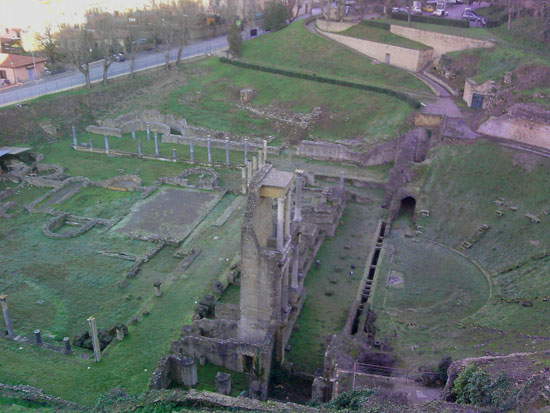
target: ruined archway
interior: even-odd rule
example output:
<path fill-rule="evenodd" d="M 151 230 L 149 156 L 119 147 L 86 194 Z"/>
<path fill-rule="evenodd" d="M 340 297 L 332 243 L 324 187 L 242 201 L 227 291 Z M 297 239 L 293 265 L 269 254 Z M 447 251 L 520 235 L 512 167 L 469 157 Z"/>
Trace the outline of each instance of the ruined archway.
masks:
<path fill-rule="evenodd" d="M 398 218 L 407 218 L 412 220 L 414 217 L 416 205 L 416 200 L 415 198 L 411 196 L 407 196 L 401 200 L 398 214 Z"/>

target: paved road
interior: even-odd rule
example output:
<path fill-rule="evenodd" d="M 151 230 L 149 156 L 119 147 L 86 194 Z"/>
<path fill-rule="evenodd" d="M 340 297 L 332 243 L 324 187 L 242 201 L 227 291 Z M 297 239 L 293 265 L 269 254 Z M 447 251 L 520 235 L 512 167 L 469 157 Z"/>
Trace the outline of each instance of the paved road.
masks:
<path fill-rule="evenodd" d="M 58 75 L 46 77 L 34 83 L 28 83 L 24 85 L 0 91 L 0 106 L 1 106 L 36 97 L 57 91 L 83 85 L 85 84 L 84 76 L 76 70 L 63 73 Z M 199 55 L 203 55 L 221 50 L 227 47 L 227 39 L 225 35 L 188 45 L 184 50 L 183 57 L 189 57 Z M 135 63 L 135 69 L 136 71 L 157 66 L 164 64 L 164 52 L 146 52 L 137 56 Z M 110 78 L 129 73 L 130 61 L 123 62 L 115 62 L 110 66 L 108 74 Z M 91 81 L 97 81 L 102 78 L 103 68 L 101 63 L 96 63 L 91 66 Z M 177 54 L 177 48 L 171 51 L 171 58 L 173 62 Z"/>

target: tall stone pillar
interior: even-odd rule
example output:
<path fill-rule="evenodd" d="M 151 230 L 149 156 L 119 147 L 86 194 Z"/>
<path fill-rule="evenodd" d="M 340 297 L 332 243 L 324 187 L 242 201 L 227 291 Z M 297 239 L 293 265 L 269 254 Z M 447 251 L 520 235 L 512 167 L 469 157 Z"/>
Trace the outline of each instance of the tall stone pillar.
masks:
<path fill-rule="evenodd" d="M 7 301 L 7 295 L 0 295 L 0 304 L 2 308 L 3 315 L 5 324 L 7 330 L 8 338 L 12 338 L 15 337 L 13 326 L 13 323 L 10 316 Z"/>
<path fill-rule="evenodd" d="M 175 163 L 177 160 L 177 153 L 175 148 L 173 148 L 172 151 L 172 159 Z"/>
<path fill-rule="evenodd" d="M 146 126 L 146 137 L 147 141 L 150 141 L 150 127 L 148 123 Z"/>
<path fill-rule="evenodd" d="M 104 136 L 104 141 L 105 153 L 108 154 L 109 154 L 110 150 L 109 142 L 109 138 L 108 136 Z"/>
<path fill-rule="evenodd" d="M 256 156 L 253 156 L 252 159 L 252 168 L 253 174 L 255 174 L 258 168 L 258 161 Z"/>
<path fill-rule="evenodd" d="M 220 372 L 218 372 L 215 377 L 215 381 L 216 389 L 217 392 L 226 395 L 230 395 L 231 391 L 231 374 Z"/>
<path fill-rule="evenodd" d="M 132 132 L 131 130 L 131 135 L 133 140 L 137 139 L 136 138 L 136 133 L 134 129 Z"/>
<path fill-rule="evenodd" d="M 244 138 L 244 163 L 247 164 L 248 160 L 248 138 Z"/>
<path fill-rule="evenodd" d="M 101 352 L 100 345 L 98 337 L 98 332 L 96 324 L 96 320 L 95 317 L 89 317 L 87 320 L 89 324 L 90 328 L 90 334 L 92 338 L 93 349 L 94 353 L 95 361 L 98 362 L 101 360 Z"/>
<path fill-rule="evenodd" d="M 246 194 L 247 192 L 248 183 L 247 172 L 247 167 L 242 167 L 241 170 L 241 176 L 242 180 L 241 185 L 241 190 L 242 194 Z"/>
<path fill-rule="evenodd" d="M 294 205 L 294 221 L 302 222 L 302 215 L 303 193 L 304 179 L 302 170 L 295 170 L 296 178 L 295 190 Z"/>
<path fill-rule="evenodd" d="M 277 249 L 282 252 L 284 245 L 284 241 L 285 237 L 284 233 L 285 229 L 285 198 L 277 198 L 277 232 L 276 236 L 277 240 Z"/>
<path fill-rule="evenodd" d="M 154 135 L 155 154 L 157 156 L 161 155 L 160 154 L 158 138 L 158 134 L 156 131 Z"/>
<path fill-rule="evenodd" d="M 72 136 L 73 146 L 76 147 L 78 146 L 77 136 L 76 133 L 76 129 L 74 125 L 72 127 Z"/>
<path fill-rule="evenodd" d="M 226 138 L 225 143 L 225 158 L 226 166 L 229 166 L 230 164 L 230 157 L 229 142 L 229 138 Z"/>
<path fill-rule="evenodd" d="M 190 162 L 193 163 L 195 162 L 195 158 L 194 145 L 191 139 L 189 143 L 190 155 Z"/>
<path fill-rule="evenodd" d="M 294 248 L 292 260 L 291 277 L 291 287 L 295 289 L 299 288 L 299 279 L 300 257 L 300 249 L 301 235 L 299 232 L 297 239 L 296 247 Z"/>
<path fill-rule="evenodd" d="M 141 156 L 143 155 L 142 144 L 141 140 L 142 139 L 138 140 L 137 147 L 138 155 Z"/>
<path fill-rule="evenodd" d="M 267 140 L 264 139 L 263 142 L 263 159 L 264 163 L 267 162 Z"/>
<path fill-rule="evenodd" d="M 90 151 L 93 151 L 93 141 L 91 138 L 89 141 L 89 147 Z"/>
<path fill-rule="evenodd" d="M 252 163 L 251 161 L 247 161 L 247 182 L 249 185 L 251 181 L 253 176 Z"/>
<path fill-rule="evenodd" d="M 211 141 L 209 137 L 207 140 L 207 146 L 208 164 L 211 165 L 212 165 L 212 158 L 211 145 Z"/>
<path fill-rule="evenodd" d="M 291 231 L 291 221 L 292 199 L 292 191 L 289 191 L 286 196 L 285 201 L 285 229 L 284 227 L 285 235 L 285 241 L 290 237 Z"/>
<path fill-rule="evenodd" d="M 182 374 L 181 380 L 184 385 L 191 387 L 195 386 L 198 382 L 197 366 L 194 357 L 183 356 L 181 360 L 181 376 Z"/>

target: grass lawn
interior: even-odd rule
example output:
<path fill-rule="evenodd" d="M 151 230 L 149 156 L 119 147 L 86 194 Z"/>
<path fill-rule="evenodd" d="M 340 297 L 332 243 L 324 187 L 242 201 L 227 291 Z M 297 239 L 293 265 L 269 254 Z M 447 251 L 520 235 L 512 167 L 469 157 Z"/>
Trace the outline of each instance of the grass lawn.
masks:
<path fill-rule="evenodd" d="M 430 217 L 417 216 L 417 223 L 425 229 L 417 243 L 392 237 L 393 254 L 386 254 L 380 270 L 381 276 L 373 297 L 379 316 L 377 322 L 382 340 L 387 339 L 397 352 L 407 367 L 416 367 L 423 364 L 435 366 L 442 357 L 450 355 L 454 358 L 483 355 L 489 352 L 500 354 L 547 349 L 547 341 L 533 337 L 550 337 L 548 321 L 550 309 L 544 299 L 550 290 L 550 256 L 550 221 L 544 213 L 550 206 L 546 189 L 550 187 L 550 161 L 542 157 L 510 151 L 491 143 L 479 142 L 471 145 L 445 146 L 435 149 L 429 165 L 419 183 L 421 194 L 417 200 L 417 210 L 426 209 L 430 211 Z M 487 285 L 470 264 L 459 267 L 444 258 L 433 261 L 429 239 L 451 248 L 458 248 L 463 241 L 474 237 L 481 225 L 488 225 L 489 229 L 471 248 L 463 251 L 466 256 L 480 264 L 489 276 L 492 295 L 488 302 Z M 386 278 L 392 270 L 405 274 L 404 288 L 384 287 Z M 533 214 L 542 218 L 539 224 L 532 224 L 525 214 Z M 415 289 L 407 289 L 407 278 L 414 283 Z M 461 260 L 449 252 L 457 265 Z M 501 218 L 496 213 L 497 209 L 505 213 Z M 430 258 L 420 259 L 426 253 Z M 429 274 L 438 274 L 437 280 Z"/>
<path fill-rule="evenodd" d="M 315 264 L 305 278 L 306 301 L 290 339 L 291 350 L 286 359 L 293 364 L 298 371 L 312 373 L 323 366 L 323 359 L 328 336 L 341 331 L 347 319 L 349 308 L 357 292 L 372 242 L 372 238 L 382 211 L 370 205 L 356 204 L 348 204 L 335 236 L 326 240 L 320 249 L 317 258 L 321 262 L 317 268 Z M 353 276 L 348 275 L 350 271 L 354 272 Z M 355 265 L 355 269 L 351 269 L 351 265 Z"/>
<path fill-rule="evenodd" d="M 355 25 L 344 31 L 338 34 L 372 41 L 410 49 L 423 50 L 431 48 L 426 45 L 395 34 L 388 30 L 370 25 L 367 23 L 362 23 Z"/>
<path fill-rule="evenodd" d="M 51 240 L 42 235 L 41 226 L 46 216 L 39 214 L 21 214 L 0 228 L 3 275 L 0 282 L 0 291 L 9 295 L 10 309 L 17 332 L 31 337 L 34 328 L 41 328 L 46 341 L 50 342 L 87 330 L 85 318 L 93 314 L 97 319 L 99 328 L 109 327 L 118 322 L 126 322 L 135 314 L 142 320 L 137 326 L 130 326 L 130 334 L 124 341 L 108 348 L 101 363 L 93 363 L 76 356 L 69 357 L 32 346 L 1 340 L 0 345 L 0 382 L 12 384 L 26 383 L 41 388 L 46 392 L 87 405 L 92 405 L 99 395 L 115 387 L 122 387 L 132 393 L 139 393 L 146 390 L 150 375 L 158 360 L 167 353 L 171 342 L 179 336 L 181 325 L 191 322 L 195 302 L 210 290 L 212 282 L 225 270 L 238 248 L 240 241 L 240 216 L 232 217 L 222 229 L 211 226 L 233 199 L 230 195 L 218 204 L 205 220 L 195 230 L 192 246 L 203 251 L 184 275 L 174 270 L 180 260 L 173 257 L 174 247 L 166 247 L 144 266 L 136 278 L 131 280 L 127 288 L 117 288 L 117 282 L 123 279 L 132 262 L 99 255 L 97 250 L 104 250 L 142 254 L 151 247 L 150 243 L 128 240 L 111 233 L 93 230 L 77 238 L 66 240 Z M 152 282 L 162 279 L 164 295 L 159 299 L 153 296 Z"/>
<path fill-rule="evenodd" d="M 244 109 L 239 107 L 239 90 L 246 87 L 254 88 L 258 93 L 251 104 L 255 107 L 265 108 L 270 113 L 272 107 L 282 110 L 292 117 L 292 113 L 309 113 L 316 107 L 321 107 L 323 111 L 322 118 L 307 131 L 298 131 L 302 136 L 311 139 L 331 140 L 356 137 L 363 138 L 366 144 L 397 137 L 406 127 L 406 122 L 413 110 L 408 104 L 395 98 L 382 94 L 363 91 L 246 69 L 220 63 L 217 59 L 211 59 L 200 63 L 201 74 L 189 78 L 187 85 L 173 91 L 162 110 L 184 117 L 192 124 L 240 134 L 281 137 L 283 141 L 287 141 L 289 135 L 296 134 L 288 124 L 259 117 Z M 367 59 L 361 57 L 363 64 L 370 64 Z M 269 47 L 258 43 L 254 48 Z M 404 71 L 400 75 L 412 77 Z M 306 33 L 317 39 L 312 33 Z"/>
<path fill-rule="evenodd" d="M 372 64 L 368 58 L 351 51 L 335 42 L 309 32 L 302 21 L 298 21 L 279 31 L 266 35 L 245 43 L 243 53 L 243 58 L 249 61 L 311 71 L 321 74 L 330 75 L 357 80 L 374 85 L 392 88 L 399 84 L 400 90 L 430 92 L 428 87 L 415 77 L 403 70 L 384 64 Z"/>

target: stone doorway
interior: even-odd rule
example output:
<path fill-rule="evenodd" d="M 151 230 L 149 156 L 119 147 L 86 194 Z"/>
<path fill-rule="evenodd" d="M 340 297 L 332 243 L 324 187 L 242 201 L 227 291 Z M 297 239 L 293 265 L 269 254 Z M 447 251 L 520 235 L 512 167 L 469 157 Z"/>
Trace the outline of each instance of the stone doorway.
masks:
<path fill-rule="evenodd" d="M 415 198 L 411 196 L 407 196 L 401 200 L 400 209 L 399 208 L 398 218 L 406 218 L 412 220 L 414 219 L 415 210 L 416 206 L 416 202 Z"/>

